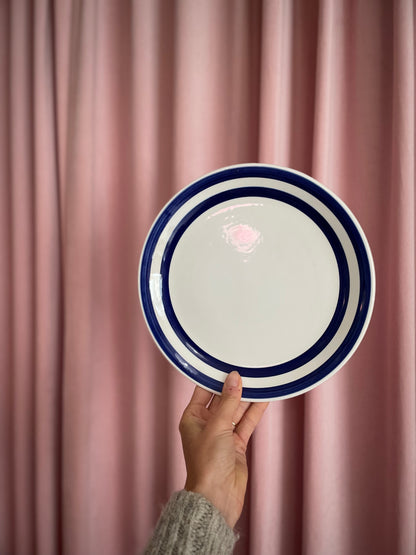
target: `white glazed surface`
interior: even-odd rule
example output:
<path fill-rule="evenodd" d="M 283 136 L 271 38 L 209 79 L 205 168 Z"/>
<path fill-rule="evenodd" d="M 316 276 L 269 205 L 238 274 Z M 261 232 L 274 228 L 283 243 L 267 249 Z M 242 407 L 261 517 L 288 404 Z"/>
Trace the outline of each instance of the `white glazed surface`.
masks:
<path fill-rule="evenodd" d="M 285 203 L 266 198 L 245 198 L 244 201 L 231 200 L 214 207 L 202 215 L 188 227 L 175 249 L 169 276 L 169 284 L 173 308 L 184 330 L 201 348 L 215 357 L 230 364 L 254 367 L 269 366 L 285 362 L 301 354 L 314 344 L 326 329 L 333 315 L 338 298 L 339 280 L 337 263 L 329 242 L 318 226 L 302 212 Z"/>

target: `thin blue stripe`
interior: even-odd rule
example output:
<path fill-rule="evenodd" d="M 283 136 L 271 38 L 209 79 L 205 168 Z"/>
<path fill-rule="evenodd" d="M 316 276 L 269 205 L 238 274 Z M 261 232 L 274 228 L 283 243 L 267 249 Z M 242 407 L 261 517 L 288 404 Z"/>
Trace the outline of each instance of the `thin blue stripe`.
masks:
<path fill-rule="evenodd" d="M 190 351 L 208 365 L 224 372 L 238 370 L 243 377 L 267 377 L 289 372 L 307 363 L 326 347 L 335 335 L 344 317 L 349 297 L 349 273 L 347 261 L 339 239 L 329 224 L 317 211 L 304 201 L 288 193 L 274 189 L 262 187 L 242 187 L 219 193 L 202 202 L 191 210 L 181 221 L 170 236 L 163 255 L 161 267 L 162 283 L 162 297 L 166 315 L 173 330 Z M 242 197 L 258 197 L 267 198 L 286 203 L 301 211 L 313 221 L 322 231 L 331 245 L 337 262 L 340 282 L 340 288 L 336 308 L 327 328 L 315 344 L 300 355 L 286 362 L 265 367 L 246 367 L 230 364 L 214 357 L 202 349 L 185 331 L 177 319 L 171 300 L 169 284 L 169 275 L 172 258 L 175 249 L 183 234 L 196 219 L 209 209 L 223 202 Z"/>

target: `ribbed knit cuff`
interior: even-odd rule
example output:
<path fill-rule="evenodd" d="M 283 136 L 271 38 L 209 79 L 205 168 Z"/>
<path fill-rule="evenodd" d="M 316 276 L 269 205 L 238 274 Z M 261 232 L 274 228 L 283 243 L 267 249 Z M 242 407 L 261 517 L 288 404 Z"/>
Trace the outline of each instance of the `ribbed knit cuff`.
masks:
<path fill-rule="evenodd" d="M 238 537 L 228 525 L 219 510 L 214 506 L 202 495 L 183 490 L 173 494 L 160 517 L 153 535 L 145 551 L 145 555 L 161 554 L 165 555 L 174 554 L 204 554 L 227 555 L 231 554 Z"/>

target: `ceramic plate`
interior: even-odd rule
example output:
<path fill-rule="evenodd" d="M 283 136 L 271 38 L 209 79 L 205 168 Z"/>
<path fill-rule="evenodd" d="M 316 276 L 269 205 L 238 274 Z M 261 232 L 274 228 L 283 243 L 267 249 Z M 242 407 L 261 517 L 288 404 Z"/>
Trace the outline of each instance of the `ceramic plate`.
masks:
<path fill-rule="evenodd" d="M 375 296 L 375 274 L 370 250 L 362 229 L 349 209 L 330 191 L 306 175 L 289 169 L 256 164 L 226 167 L 201 178 L 177 194 L 159 214 L 146 240 L 139 269 L 139 293 L 146 321 L 156 343 L 171 363 L 191 380 L 208 390 L 220 392 L 227 373 L 236 368 L 243 378 L 243 398 L 252 401 L 286 398 L 306 392 L 333 374 L 346 363 L 361 341 L 369 323 Z"/>

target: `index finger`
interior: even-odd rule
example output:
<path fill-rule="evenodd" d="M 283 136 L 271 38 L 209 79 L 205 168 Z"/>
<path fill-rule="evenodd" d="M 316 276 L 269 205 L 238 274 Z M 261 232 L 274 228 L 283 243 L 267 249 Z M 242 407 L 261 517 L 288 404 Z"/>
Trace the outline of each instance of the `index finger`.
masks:
<path fill-rule="evenodd" d="M 188 407 L 193 406 L 201 406 L 206 407 L 210 401 L 213 395 L 213 393 L 204 389 L 199 386 L 196 386 L 190 401 L 188 405 Z"/>
<path fill-rule="evenodd" d="M 234 416 L 234 420 L 235 422 L 239 422 L 244 414 L 251 404 L 250 402 L 246 401 L 240 401 L 240 403 Z M 219 404 L 220 404 L 220 396 L 216 395 L 215 394 L 208 408 L 211 413 L 214 414 L 217 412 Z"/>
<path fill-rule="evenodd" d="M 251 404 L 242 417 L 235 430 L 235 432 L 242 440 L 246 448 L 251 436 L 262 417 L 266 409 L 269 404 L 268 402 L 257 402 Z"/>

